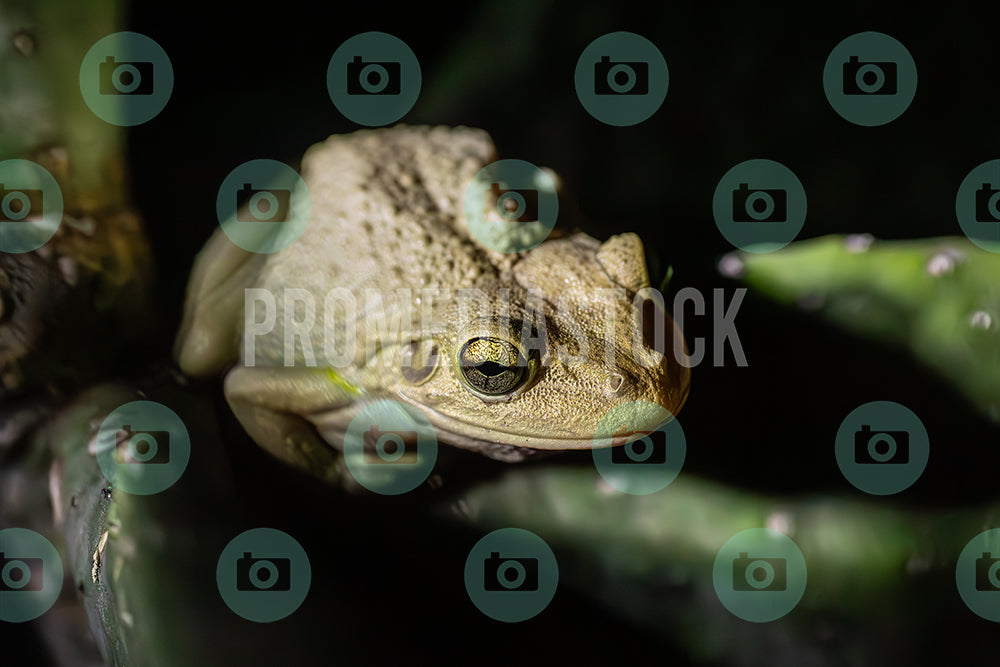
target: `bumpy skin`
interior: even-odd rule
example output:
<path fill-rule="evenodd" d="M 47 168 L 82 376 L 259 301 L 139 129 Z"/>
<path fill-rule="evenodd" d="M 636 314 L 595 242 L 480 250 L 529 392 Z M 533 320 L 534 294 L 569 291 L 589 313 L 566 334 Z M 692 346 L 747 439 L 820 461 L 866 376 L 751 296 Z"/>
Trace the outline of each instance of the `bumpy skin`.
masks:
<path fill-rule="evenodd" d="M 642 245 L 634 234 L 616 235 L 603 244 L 582 233 L 551 239 L 524 253 L 502 254 L 479 244 L 469 230 L 463 209 L 464 192 L 477 171 L 497 158 L 488 134 L 469 128 L 398 127 L 334 136 L 309 150 L 303 158 L 302 174 L 310 191 L 312 214 L 307 230 L 291 247 L 268 256 L 241 251 L 219 230 L 200 254 L 193 272 L 176 352 L 182 371 L 194 376 L 226 372 L 226 397 L 254 440 L 277 455 L 327 477 L 348 423 L 368 399 L 390 398 L 416 405 L 434 425 L 439 441 L 515 461 L 537 450 L 591 448 L 597 423 L 608 410 L 625 401 L 650 401 L 676 413 L 687 397 L 689 370 L 677 363 L 669 347 L 675 338 L 683 350 L 682 338 L 664 312 L 667 354 L 658 356 L 642 343 L 634 352 L 633 340 L 645 341 L 633 308 L 633 294 L 649 286 Z M 544 337 L 536 354 L 523 350 L 534 372 L 527 383 L 500 397 L 483 397 L 464 381 L 457 357 L 464 342 L 480 334 L 517 342 L 524 319 L 538 323 L 542 318 L 526 312 L 530 289 L 542 297 L 531 302 L 544 317 Z M 315 296 L 316 320 L 309 336 L 317 367 L 309 366 L 301 345 L 295 344 L 294 363 L 285 359 L 285 288 L 299 288 Z M 271 333 L 256 338 L 254 365 L 248 368 L 244 344 L 244 288 L 264 288 L 275 294 L 277 321 Z M 429 379 L 403 371 L 400 351 L 426 352 L 437 349 L 437 365 Z M 325 313 L 323 301 L 332 288 L 345 288 L 357 301 L 352 314 L 343 308 Z M 494 315 L 471 311 L 457 290 L 480 289 L 490 301 Z M 325 351 L 344 353 L 353 341 L 355 350 L 348 365 L 324 370 Z M 372 315 L 401 323 L 398 337 L 373 332 Z M 501 303 L 509 303 L 509 318 L 496 316 Z M 652 427 L 637 414 L 633 430 Z M 445 290 L 429 300 L 427 289 Z M 562 350 L 583 357 L 569 361 Z M 305 317 L 299 304 L 294 320 Z"/>

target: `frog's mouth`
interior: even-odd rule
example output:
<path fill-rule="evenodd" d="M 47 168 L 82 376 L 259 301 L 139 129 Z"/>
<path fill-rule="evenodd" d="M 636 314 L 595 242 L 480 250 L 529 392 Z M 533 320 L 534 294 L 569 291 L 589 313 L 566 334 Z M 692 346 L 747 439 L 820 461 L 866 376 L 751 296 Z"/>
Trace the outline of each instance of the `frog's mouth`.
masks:
<path fill-rule="evenodd" d="M 540 436 L 511 432 L 456 420 L 431 410 L 424 406 L 423 411 L 435 428 L 440 440 L 452 445 L 467 448 L 476 448 L 489 445 L 501 445 L 541 450 L 569 450 L 594 449 L 596 443 L 602 446 L 616 446 L 625 443 L 632 434 L 624 434 L 611 439 L 597 440 L 592 436 L 566 437 Z"/>
<path fill-rule="evenodd" d="M 561 450 L 577 450 L 594 449 L 595 442 L 593 438 L 568 438 L 564 439 L 540 438 L 533 438 L 497 431 L 488 431 L 504 437 L 503 441 L 489 440 L 456 433 L 452 431 L 442 436 L 440 440 L 450 445 L 479 452 L 495 459 L 511 462 L 519 461 L 534 456 Z M 614 437 L 607 446 L 620 446 L 628 441 L 629 436 Z M 515 439 L 526 441 L 530 444 L 512 444 L 510 440 Z M 443 433 L 439 428 L 438 433 Z"/>
<path fill-rule="evenodd" d="M 511 432 L 462 421 L 443 414 L 426 405 L 422 405 L 421 410 L 434 427 L 440 442 L 456 447 L 477 451 L 495 459 L 515 462 L 538 454 L 569 450 L 586 450 L 624 445 L 631 440 L 648 432 L 648 430 L 639 430 L 617 434 L 609 438 L 596 438 L 592 435 L 559 437 L 555 436 L 537 436 L 529 434 Z M 650 430 L 657 426 L 651 425 Z"/>
<path fill-rule="evenodd" d="M 463 449 L 475 451 L 497 460 L 515 462 L 546 453 L 563 450 L 585 450 L 595 448 L 595 444 L 602 447 L 623 445 L 639 432 L 620 434 L 608 439 L 596 439 L 591 436 L 569 437 L 536 436 L 520 433 L 514 433 L 456 420 L 425 406 L 421 410 L 433 427 L 439 443 Z M 309 420 L 313 423 L 323 440 L 330 446 L 338 450 L 342 449 L 346 428 L 358 409 L 354 406 L 346 414 L 341 410 L 310 415 Z"/>

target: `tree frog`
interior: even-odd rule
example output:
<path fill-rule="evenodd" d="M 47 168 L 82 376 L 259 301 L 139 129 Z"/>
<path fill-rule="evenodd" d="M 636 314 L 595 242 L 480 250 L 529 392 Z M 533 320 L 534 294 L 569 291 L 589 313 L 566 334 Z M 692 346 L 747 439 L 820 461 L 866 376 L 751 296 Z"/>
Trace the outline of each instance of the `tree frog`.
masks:
<path fill-rule="evenodd" d="M 312 203 L 309 221 L 301 237 L 286 249 L 267 254 L 247 252 L 218 230 L 195 260 L 175 352 L 181 370 L 192 377 L 225 373 L 224 393 L 237 418 L 257 443 L 281 459 L 324 477 L 335 477 L 345 429 L 364 404 L 377 399 L 399 400 L 423 412 L 440 442 L 512 462 L 542 451 L 592 448 L 598 422 L 612 407 L 631 400 L 656 403 L 676 415 L 688 393 L 689 371 L 672 348 L 684 351 L 683 336 L 659 305 L 644 296 L 651 292 L 642 243 L 634 233 L 618 234 L 602 243 L 584 233 L 553 233 L 538 245 L 522 252 L 498 252 L 478 241 L 465 216 L 464 193 L 478 171 L 498 158 L 488 133 L 470 128 L 396 126 L 333 136 L 305 152 L 300 169 Z M 654 425 L 635 423 L 636 432 Z"/>

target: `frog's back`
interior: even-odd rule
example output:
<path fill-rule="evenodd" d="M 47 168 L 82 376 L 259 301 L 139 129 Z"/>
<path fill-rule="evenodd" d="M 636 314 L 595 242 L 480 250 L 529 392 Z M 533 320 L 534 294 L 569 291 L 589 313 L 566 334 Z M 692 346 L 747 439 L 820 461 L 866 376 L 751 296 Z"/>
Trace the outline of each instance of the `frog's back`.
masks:
<path fill-rule="evenodd" d="M 293 276 L 299 286 L 314 292 L 339 287 L 347 290 L 471 286 L 489 277 L 500 258 L 474 241 L 462 216 L 465 188 L 481 168 L 495 158 L 493 143 L 483 130 L 464 128 L 398 126 L 394 128 L 360 131 L 346 135 L 336 135 L 306 151 L 301 171 L 309 189 L 312 213 L 309 226 L 293 247 L 274 256 L 262 278 L 263 286 L 287 285 Z"/>

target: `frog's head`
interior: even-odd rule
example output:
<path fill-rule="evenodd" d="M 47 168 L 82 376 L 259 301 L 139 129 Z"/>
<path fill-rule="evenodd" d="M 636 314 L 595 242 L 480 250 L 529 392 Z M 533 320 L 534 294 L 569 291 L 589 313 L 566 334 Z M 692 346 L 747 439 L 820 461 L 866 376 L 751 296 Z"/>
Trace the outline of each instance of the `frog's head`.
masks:
<path fill-rule="evenodd" d="M 650 290 L 642 244 L 636 234 L 620 234 L 601 244 L 582 233 L 546 242 L 525 254 L 512 268 L 514 281 L 509 294 L 499 289 L 482 289 L 489 304 L 469 304 L 470 295 L 455 299 L 443 313 L 443 325 L 404 345 L 397 358 L 395 394 L 420 408 L 430 419 L 442 441 L 504 459 L 520 459 L 531 451 L 592 448 L 600 421 L 614 407 L 633 400 L 657 404 L 675 415 L 687 397 L 690 371 L 676 360 L 686 354 L 683 337 Z M 651 430 L 659 424 L 636 423 L 628 425 L 635 431 Z M 628 432 L 619 434 L 614 443 L 627 439 Z"/>

